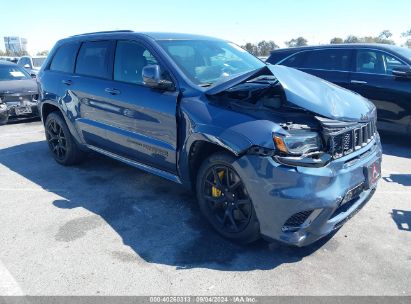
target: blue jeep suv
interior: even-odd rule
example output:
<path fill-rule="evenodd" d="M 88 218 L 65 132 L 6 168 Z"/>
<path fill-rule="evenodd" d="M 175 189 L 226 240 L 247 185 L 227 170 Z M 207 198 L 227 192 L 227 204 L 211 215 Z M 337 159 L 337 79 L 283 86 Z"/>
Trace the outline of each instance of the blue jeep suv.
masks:
<path fill-rule="evenodd" d="M 49 147 L 56 161 L 63 165 L 72 165 L 79 162 L 86 151 L 92 150 L 195 190 L 200 208 L 205 217 L 220 234 L 234 242 L 249 243 L 261 237 L 299 246 L 307 245 L 337 229 L 356 213 L 373 195 L 380 175 L 381 165 L 381 147 L 376 125 L 376 111 L 373 104 L 359 95 L 300 71 L 288 67 L 267 65 L 233 43 L 213 38 L 194 35 L 162 33 L 138 33 L 130 31 L 114 31 L 77 35 L 58 41 L 38 75 L 39 91 L 39 106 Z"/>

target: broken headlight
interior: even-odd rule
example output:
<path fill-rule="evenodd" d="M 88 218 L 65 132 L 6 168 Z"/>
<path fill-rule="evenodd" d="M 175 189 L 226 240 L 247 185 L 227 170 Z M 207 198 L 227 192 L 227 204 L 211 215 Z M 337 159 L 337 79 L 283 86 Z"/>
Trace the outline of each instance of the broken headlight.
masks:
<path fill-rule="evenodd" d="M 322 141 L 320 135 L 316 132 L 309 131 L 305 130 L 290 130 L 288 136 L 283 136 L 274 134 L 273 139 L 276 147 L 280 152 L 285 154 L 299 156 L 312 152 L 321 151 L 322 147 Z"/>
<path fill-rule="evenodd" d="M 293 166 L 316 167 L 321 167 L 326 165 L 331 159 L 330 155 L 322 151 L 323 148 L 321 136 L 316 132 L 304 130 L 291 130 L 287 136 L 273 134 L 273 139 L 279 155 L 273 156 L 277 161 L 283 164 Z"/>

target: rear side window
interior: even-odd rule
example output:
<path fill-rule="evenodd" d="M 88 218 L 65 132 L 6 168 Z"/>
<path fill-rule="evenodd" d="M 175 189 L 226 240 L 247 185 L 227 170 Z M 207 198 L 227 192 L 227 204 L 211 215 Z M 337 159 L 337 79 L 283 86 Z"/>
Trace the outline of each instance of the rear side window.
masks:
<path fill-rule="evenodd" d="M 77 61 L 76 68 L 75 72 L 82 75 L 103 78 L 110 78 L 109 72 L 110 70 L 109 59 L 110 61 L 110 49 L 111 41 L 94 41 L 92 42 L 84 42 L 81 47 L 78 56 Z"/>
<path fill-rule="evenodd" d="M 318 69 L 329 70 L 346 71 L 350 71 L 351 55 L 351 50 L 341 49 L 328 49 L 326 50 L 322 50 L 312 51 L 308 53 L 304 63 L 303 68 Z"/>
<path fill-rule="evenodd" d="M 74 69 L 75 60 L 78 48 L 78 43 L 69 43 L 62 45 L 56 52 L 56 53 L 53 58 L 50 66 L 50 70 L 55 71 L 70 73 L 73 73 Z"/>

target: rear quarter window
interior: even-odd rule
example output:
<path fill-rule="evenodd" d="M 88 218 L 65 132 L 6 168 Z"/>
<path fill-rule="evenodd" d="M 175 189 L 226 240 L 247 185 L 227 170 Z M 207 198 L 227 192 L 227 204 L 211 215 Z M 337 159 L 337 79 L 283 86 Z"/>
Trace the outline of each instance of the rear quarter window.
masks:
<path fill-rule="evenodd" d="M 110 51 L 111 41 L 91 41 L 89 42 L 84 42 L 81 47 L 77 59 L 76 68 L 75 70 L 76 74 L 101 78 L 110 79 L 110 66 L 109 62 L 110 58 Z"/>
<path fill-rule="evenodd" d="M 76 56 L 78 49 L 78 43 L 67 43 L 59 47 L 52 59 L 49 70 L 56 71 L 68 73 L 73 73 Z"/>
<path fill-rule="evenodd" d="M 286 52 L 277 52 L 279 53 L 273 52 L 266 61 L 267 62 L 271 64 L 277 64 L 285 58 L 291 55 L 290 53 Z"/>

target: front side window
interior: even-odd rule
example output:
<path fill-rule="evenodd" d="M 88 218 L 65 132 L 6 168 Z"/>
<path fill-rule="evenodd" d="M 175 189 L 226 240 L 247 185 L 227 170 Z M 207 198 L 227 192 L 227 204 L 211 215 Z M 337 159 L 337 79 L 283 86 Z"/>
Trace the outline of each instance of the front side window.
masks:
<path fill-rule="evenodd" d="M 351 55 L 351 51 L 344 49 L 328 49 L 326 50 L 320 50 L 312 51 L 308 53 L 303 66 L 304 68 L 315 69 L 327 70 L 342 71 L 350 71 Z"/>
<path fill-rule="evenodd" d="M 393 69 L 397 67 L 401 67 L 406 66 L 394 57 L 384 52 L 373 50 L 358 50 L 356 60 L 356 71 L 361 73 L 380 74 L 391 75 Z"/>
<path fill-rule="evenodd" d="M 18 66 L 0 65 L 0 81 L 22 80 L 30 79 L 30 75 L 23 69 Z"/>
<path fill-rule="evenodd" d="M 75 61 L 78 49 L 78 43 L 68 43 L 59 47 L 59 48 L 56 52 L 53 58 L 50 66 L 50 70 L 68 73 L 73 73 Z"/>
<path fill-rule="evenodd" d="M 78 56 L 77 60 L 75 73 L 77 74 L 101 78 L 110 78 L 109 71 L 110 49 L 111 41 L 91 41 L 89 42 L 84 42 L 81 47 Z"/>
<path fill-rule="evenodd" d="M 130 41 L 118 41 L 116 47 L 114 67 L 114 80 L 126 82 L 128 83 L 143 84 L 142 71 L 145 66 L 150 65 L 158 64 L 154 56 L 142 45 L 136 42 Z"/>
<path fill-rule="evenodd" d="M 217 82 L 225 81 L 235 76 L 264 67 L 264 63 L 246 51 L 234 44 L 222 41 L 206 40 L 160 40 L 159 43 L 162 47 L 179 67 L 186 76 L 193 82 L 201 86 L 207 86 Z"/>

